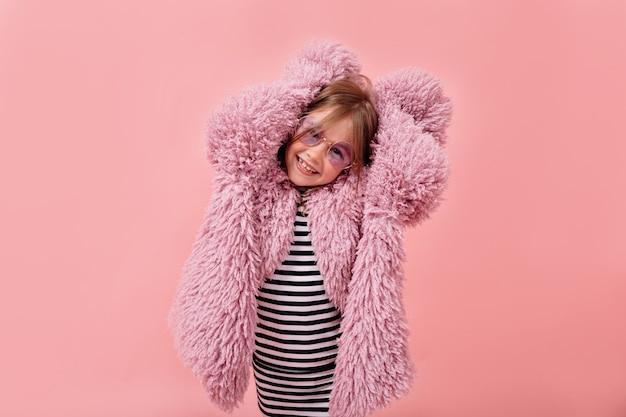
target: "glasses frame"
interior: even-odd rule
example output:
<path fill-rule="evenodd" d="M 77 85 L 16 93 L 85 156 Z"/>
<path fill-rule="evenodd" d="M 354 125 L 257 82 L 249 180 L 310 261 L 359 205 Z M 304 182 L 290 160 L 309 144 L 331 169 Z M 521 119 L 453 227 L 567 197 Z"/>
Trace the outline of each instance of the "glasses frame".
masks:
<path fill-rule="evenodd" d="M 322 141 L 329 145 L 327 149 L 326 156 L 333 167 L 341 170 L 345 170 L 349 169 L 355 165 L 355 157 L 352 145 L 346 141 L 341 141 L 333 142 L 326 137 L 323 133 L 323 129 L 317 136 L 320 138 L 315 143 L 309 144 L 302 140 L 304 138 L 308 136 L 315 139 L 315 136 L 310 134 L 320 122 L 316 123 L 313 127 L 305 129 L 298 134 L 298 131 L 303 120 L 309 118 L 307 115 L 298 119 L 293 137 L 294 139 L 300 141 L 304 145 L 308 147 L 314 147 L 322 143 Z M 345 143 L 349 149 L 352 162 L 345 167 L 341 168 L 335 165 L 329 155 L 331 149 L 336 145 L 341 143 Z M 309 119 L 313 120 L 317 121 L 314 117 Z"/>

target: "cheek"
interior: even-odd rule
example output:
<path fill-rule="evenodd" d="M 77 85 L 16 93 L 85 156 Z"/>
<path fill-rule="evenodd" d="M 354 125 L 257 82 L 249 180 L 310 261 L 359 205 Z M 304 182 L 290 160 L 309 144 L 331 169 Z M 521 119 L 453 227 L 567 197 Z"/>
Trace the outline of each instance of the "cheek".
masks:
<path fill-rule="evenodd" d="M 284 161 L 282 161 L 286 164 L 290 163 L 289 162 L 293 157 L 294 152 L 293 151 L 293 147 L 290 145 L 288 145 L 285 150 L 284 157 Z"/>
<path fill-rule="evenodd" d="M 297 155 L 301 150 L 299 144 L 295 142 L 288 145 L 285 151 L 284 161 L 285 167 L 288 172 L 292 169 L 297 157 Z"/>
<path fill-rule="evenodd" d="M 331 164 L 327 162 L 324 167 L 324 178 L 327 182 L 331 182 L 335 180 L 342 172 L 342 170 L 336 168 Z"/>
<path fill-rule="evenodd" d="M 293 142 L 289 144 L 288 143 L 285 153 L 286 158 L 292 158 L 300 151 L 299 149 L 299 145 L 301 145 L 297 142 Z"/>

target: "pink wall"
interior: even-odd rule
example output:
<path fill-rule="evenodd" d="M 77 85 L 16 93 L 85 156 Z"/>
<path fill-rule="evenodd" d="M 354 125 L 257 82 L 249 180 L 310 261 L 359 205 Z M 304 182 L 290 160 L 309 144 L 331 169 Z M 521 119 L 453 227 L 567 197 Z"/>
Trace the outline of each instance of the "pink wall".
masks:
<path fill-rule="evenodd" d="M 440 76 L 456 106 L 448 150 L 454 167 L 446 201 L 430 222 L 407 233 L 406 298 L 412 333 L 412 352 L 420 373 L 411 394 L 378 415 L 435 417 L 512 416 L 625 417 L 626 413 L 626 138 L 623 119 L 626 113 L 626 3 L 619 1 L 380 1 L 309 2 L 234 0 L 217 7 L 212 1 L 111 1 L 107 2 L 12 0 L 0 2 L 0 326 L 2 333 L 0 364 L 0 416 L 185 417 L 221 415 L 206 400 L 198 383 L 177 361 L 166 326 L 166 316 L 176 283 L 210 193 L 212 171 L 203 159 L 202 130 L 206 116 L 225 96 L 246 84 L 276 79 L 289 55 L 313 38 L 339 39 L 357 52 L 372 78 L 405 65 L 420 66 Z M 251 389 L 244 405 L 233 416 L 259 416 Z"/>

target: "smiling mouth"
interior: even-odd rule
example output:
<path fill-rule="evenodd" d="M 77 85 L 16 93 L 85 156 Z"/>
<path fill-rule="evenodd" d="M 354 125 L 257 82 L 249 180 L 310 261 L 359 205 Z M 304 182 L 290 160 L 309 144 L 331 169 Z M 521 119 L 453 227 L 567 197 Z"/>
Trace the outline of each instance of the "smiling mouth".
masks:
<path fill-rule="evenodd" d="M 297 157 L 297 162 L 300 167 L 307 172 L 313 174 L 317 174 L 318 172 L 316 171 L 311 167 L 302 159 L 299 157 Z"/>

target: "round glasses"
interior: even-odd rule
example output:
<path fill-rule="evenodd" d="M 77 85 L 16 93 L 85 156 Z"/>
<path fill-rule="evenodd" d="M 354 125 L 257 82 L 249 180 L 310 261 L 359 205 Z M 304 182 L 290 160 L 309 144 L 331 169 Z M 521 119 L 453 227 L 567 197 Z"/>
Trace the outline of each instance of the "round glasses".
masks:
<path fill-rule="evenodd" d="M 315 118 L 308 116 L 300 119 L 296 131 L 295 137 L 299 139 L 304 145 L 311 147 L 318 145 L 322 140 L 329 145 L 327 153 L 327 157 L 330 163 L 336 168 L 342 170 L 353 166 L 354 156 L 351 145 L 345 141 L 341 141 L 333 143 L 324 136 L 322 131 L 318 129 L 319 123 Z"/>

